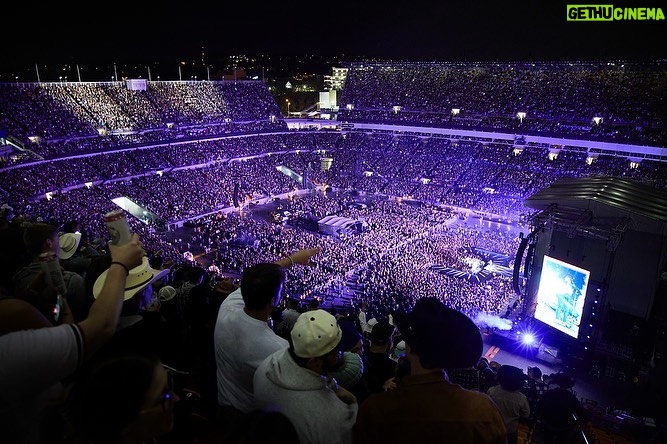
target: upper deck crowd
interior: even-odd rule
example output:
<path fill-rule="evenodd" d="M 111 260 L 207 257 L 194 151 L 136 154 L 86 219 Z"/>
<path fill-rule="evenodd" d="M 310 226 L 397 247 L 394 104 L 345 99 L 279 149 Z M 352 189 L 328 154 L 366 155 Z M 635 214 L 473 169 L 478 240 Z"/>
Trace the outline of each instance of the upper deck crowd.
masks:
<path fill-rule="evenodd" d="M 430 63 L 416 64 L 360 63 L 351 65 L 341 99 L 341 120 L 411 124 L 506 131 L 528 134 L 547 134 L 556 136 L 666 146 L 667 140 L 666 106 L 662 97 L 667 86 L 665 62 L 637 63 L 618 62 L 585 62 L 483 63 Z M 521 119 L 517 113 L 526 113 Z"/>

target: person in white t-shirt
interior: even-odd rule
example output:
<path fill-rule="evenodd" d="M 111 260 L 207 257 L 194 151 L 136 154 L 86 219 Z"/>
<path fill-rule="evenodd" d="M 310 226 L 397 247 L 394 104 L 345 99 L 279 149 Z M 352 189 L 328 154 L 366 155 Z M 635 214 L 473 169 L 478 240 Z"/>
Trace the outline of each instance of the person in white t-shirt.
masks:
<path fill-rule="evenodd" d="M 310 265 L 310 258 L 321 250 L 320 249 L 304 249 L 274 263 L 260 263 L 244 269 L 240 287 L 228 296 L 220 306 L 214 332 L 214 343 L 217 372 L 218 402 L 222 423 L 231 423 L 241 413 L 253 411 L 253 376 L 256 369 L 265 358 L 274 352 L 288 347 L 288 341 L 276 334 L 267 322 L 274 308 L 279 305 L 287 267 L 295 264 Z"/>

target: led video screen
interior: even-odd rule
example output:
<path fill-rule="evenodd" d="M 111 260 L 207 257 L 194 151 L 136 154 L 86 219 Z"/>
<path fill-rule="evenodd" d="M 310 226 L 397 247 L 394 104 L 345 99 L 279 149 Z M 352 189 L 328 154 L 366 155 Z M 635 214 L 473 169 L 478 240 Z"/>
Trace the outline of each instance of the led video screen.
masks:
<path fill-rule="evenodd" d="M 549 256 L 544 256 L 542 269 L 537 294 L 537 303 L 534 318 L 574 338 L 578 338 L 584 303 L 590 275 L 590 271 L 580 268 L 568 263 Z"/>

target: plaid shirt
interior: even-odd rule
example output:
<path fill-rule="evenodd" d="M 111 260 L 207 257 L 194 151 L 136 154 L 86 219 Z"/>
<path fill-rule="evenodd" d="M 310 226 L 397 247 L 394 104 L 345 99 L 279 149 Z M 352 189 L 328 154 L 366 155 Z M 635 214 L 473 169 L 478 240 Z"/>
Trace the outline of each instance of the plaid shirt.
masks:
<path fill-rule="evenodd" d="M 449 377 L 450 382 L 458 384 L 462 387 L 466 389 L 471 390 L 481 391 L 481 379 L 479 371 L 473 367 L 467 368 L 461 368 L 448 370 L 447 374 Z"/>

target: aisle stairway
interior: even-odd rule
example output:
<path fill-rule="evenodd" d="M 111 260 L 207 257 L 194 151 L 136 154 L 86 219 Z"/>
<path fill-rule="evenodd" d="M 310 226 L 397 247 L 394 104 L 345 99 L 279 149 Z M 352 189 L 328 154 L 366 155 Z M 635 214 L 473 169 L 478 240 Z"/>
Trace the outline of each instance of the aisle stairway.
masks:
<path fill-rule="evenodd" d="M 346 277 L 345 282 L 332 282 L 327 288 L 327 292 L 322 296 L 327 306 L 332 306 L 339 310 L 347 310 L 354 305 L 360 300 L 364 293 L 365 284 L 359 282 L 359 275 L 354 271 L 350 271 Z"/>

